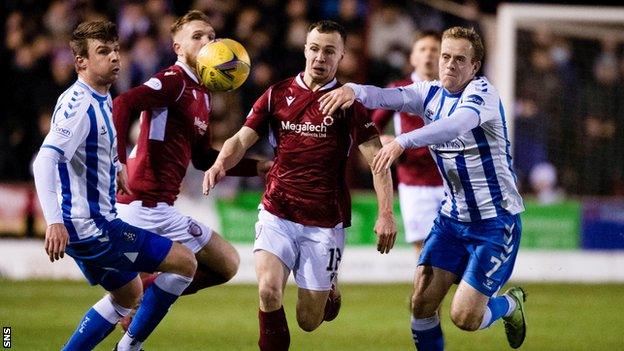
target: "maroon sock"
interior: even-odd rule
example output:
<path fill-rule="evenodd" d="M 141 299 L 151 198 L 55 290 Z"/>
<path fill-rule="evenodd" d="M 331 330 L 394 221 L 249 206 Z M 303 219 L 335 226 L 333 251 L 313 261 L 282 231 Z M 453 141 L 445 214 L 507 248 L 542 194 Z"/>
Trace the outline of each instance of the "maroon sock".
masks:
<path fill-rule="evenodd" d="M 284 351 L 288 350 L 290 342 L 290 337 L 286 318 L 283 307 L 277 310 L 270 312 L 264 312 L 260 310 L 258 314 L 260 326 L 260 335 L 258 344 L 261 351 Z"/>

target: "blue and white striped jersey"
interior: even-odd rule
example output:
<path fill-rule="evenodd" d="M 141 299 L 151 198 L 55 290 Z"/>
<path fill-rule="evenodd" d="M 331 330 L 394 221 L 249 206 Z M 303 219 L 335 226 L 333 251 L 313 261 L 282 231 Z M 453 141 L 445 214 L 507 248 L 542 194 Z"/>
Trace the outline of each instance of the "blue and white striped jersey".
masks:
<path fill-rule="evenodd" d="M 512 165 L 505 113 L 497 91 L 485 77 L 475 77 L 463 91 L 452 94 L 442 87 L 439 81 L 427 82 L 418 82 L 405 87 L 375 90 L 368 86 L 357 86 L 356 93 L 358 99 L 368 108 L 378 107 L 406 112 L 421 116 L 427 125 L 439 119 L 452 118 L 454 111 L 466 108 L 475 111 L 479 117 L 479 126 L 448 142 L 428 146 L 444 180 L 445 196 L 441 211 L 444 215 L 460 221 L 471 222 L 494 217 L 504 214 L 517 214 L 524 210 L 523 201 L 517 189 L 516 180 Z"/>
<path fill-rule="evenodd" d="M 116 185 L 115 181 L 118 163 L 117 157 L 116 134 L 112 119 L 112 102 L 110 94 L 102 95 L 95 91 L 80 78 L 60 96 L 55 107 L 51 123 L 51 130 L 44 140 L 42 148 L 51 148 L 61 154 L 57 172 L 57 188 L 58 200 L 61 206 L 63 221 L 69 233 L 72 242 L 101 234 L 102 224 L 116 218 L 115 201 Z"/>

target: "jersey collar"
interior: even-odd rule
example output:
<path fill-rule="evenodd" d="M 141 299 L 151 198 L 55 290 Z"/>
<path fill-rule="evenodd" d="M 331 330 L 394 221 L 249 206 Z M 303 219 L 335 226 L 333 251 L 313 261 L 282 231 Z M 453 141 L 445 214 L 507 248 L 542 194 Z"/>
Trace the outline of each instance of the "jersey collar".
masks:
<path fill-rule="evenodd" d="M 198 84 L 199 84 L 199 81 L 197 77 L 190 67 L 185 63 L 181 61 L 177 60 L 179 61 L 176 61 L 175 65 L 180 66 L 190 78 Z"/>
<path fill-rule="evenodd" d="M 306 90 L 311 90 L 304 81 L 302 77 L 303 77 L 303 73 L 301 73 L 296 76 L 295 80 L 297 84 L 298 85 L 302 88 Z M 338 79 L 334 78 L 332 80 L 321 87 L 318 91 L 321 91 L 330 89 L 336 86 L 337 84 L 337 80 Z"/>
<path fill-rule="evenodd" d="M 99 101 L 104 101 L 108 98 L 108 94 L 104 95 L 101 94 L 94 89 L 86 83 L 86 81 L 80 77 L 79 76 L 76 83 L 80 86 L 89 91 L 94 98 L 95 98 Z"/>

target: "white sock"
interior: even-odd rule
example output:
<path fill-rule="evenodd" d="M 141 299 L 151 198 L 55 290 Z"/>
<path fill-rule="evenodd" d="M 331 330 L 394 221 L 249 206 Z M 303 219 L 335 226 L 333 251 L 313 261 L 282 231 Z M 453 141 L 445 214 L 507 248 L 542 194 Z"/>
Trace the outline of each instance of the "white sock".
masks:
<path fill-rule="evenodd" d="M 479 327 L 479 329 L 484 329 L 489 326 L 492 316 L 492 314 L 490 308 L 486 306 L 485 309 L 482 321 Z"/>
<path fill-rule="evenodd" d="M 509 304 L 509 307 L 506 313 L 505 313 L 504 317 L 507 317 L 511 315 L 516 308 L 517 307 L 516 300 L 513 298 L 507 295 L 503 295 L 507 300 Z"/>
<path fill-rule="evenodd" d="M 142 342 L 139 341 L 134 339 L 128 332 L 126 332 L 118 343 L 117 348 L 118 351 L 140 351 L 142 343 Z"/>
<path fill-rule="evenodd" d="M 109 294 L 107 294 L 93 306 L 94 310 L 95 310 L 105 319 L 111 324 L 115 324 L 123 317 L 130 313 L 131 309 L 122 307 L 122 306 L 114 302 Z"/>

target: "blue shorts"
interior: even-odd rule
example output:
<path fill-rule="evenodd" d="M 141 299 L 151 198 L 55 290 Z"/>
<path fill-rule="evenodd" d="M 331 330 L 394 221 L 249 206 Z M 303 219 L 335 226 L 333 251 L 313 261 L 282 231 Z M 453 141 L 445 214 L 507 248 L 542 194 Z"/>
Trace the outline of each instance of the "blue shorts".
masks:
<path fill-rule="evenodd" d="M 461 222 L 439 214 L 429 235 L 425 240 L 423 249 L 418 264 L 436 267 L 453 273 L 482 293 L 487 296 L 493 296 L 507 281 L 511 275 L 519 248 L 522 226 L 520 215 L 504 215 L 475 222 Z"/>
<path fill-rule="evenodd" d="M 170 251 L 173 242 L 166 238 L 148 231 L 130 225 L 118 219 L 105 223 L 102 235 L 71 243 L 67 246 L 66 251 L 76 262 L 91 285 L 99 284 L 108 291 L 115 290 L 125 285 L 137 276 L 138 272 L 154 272 Z"/>

